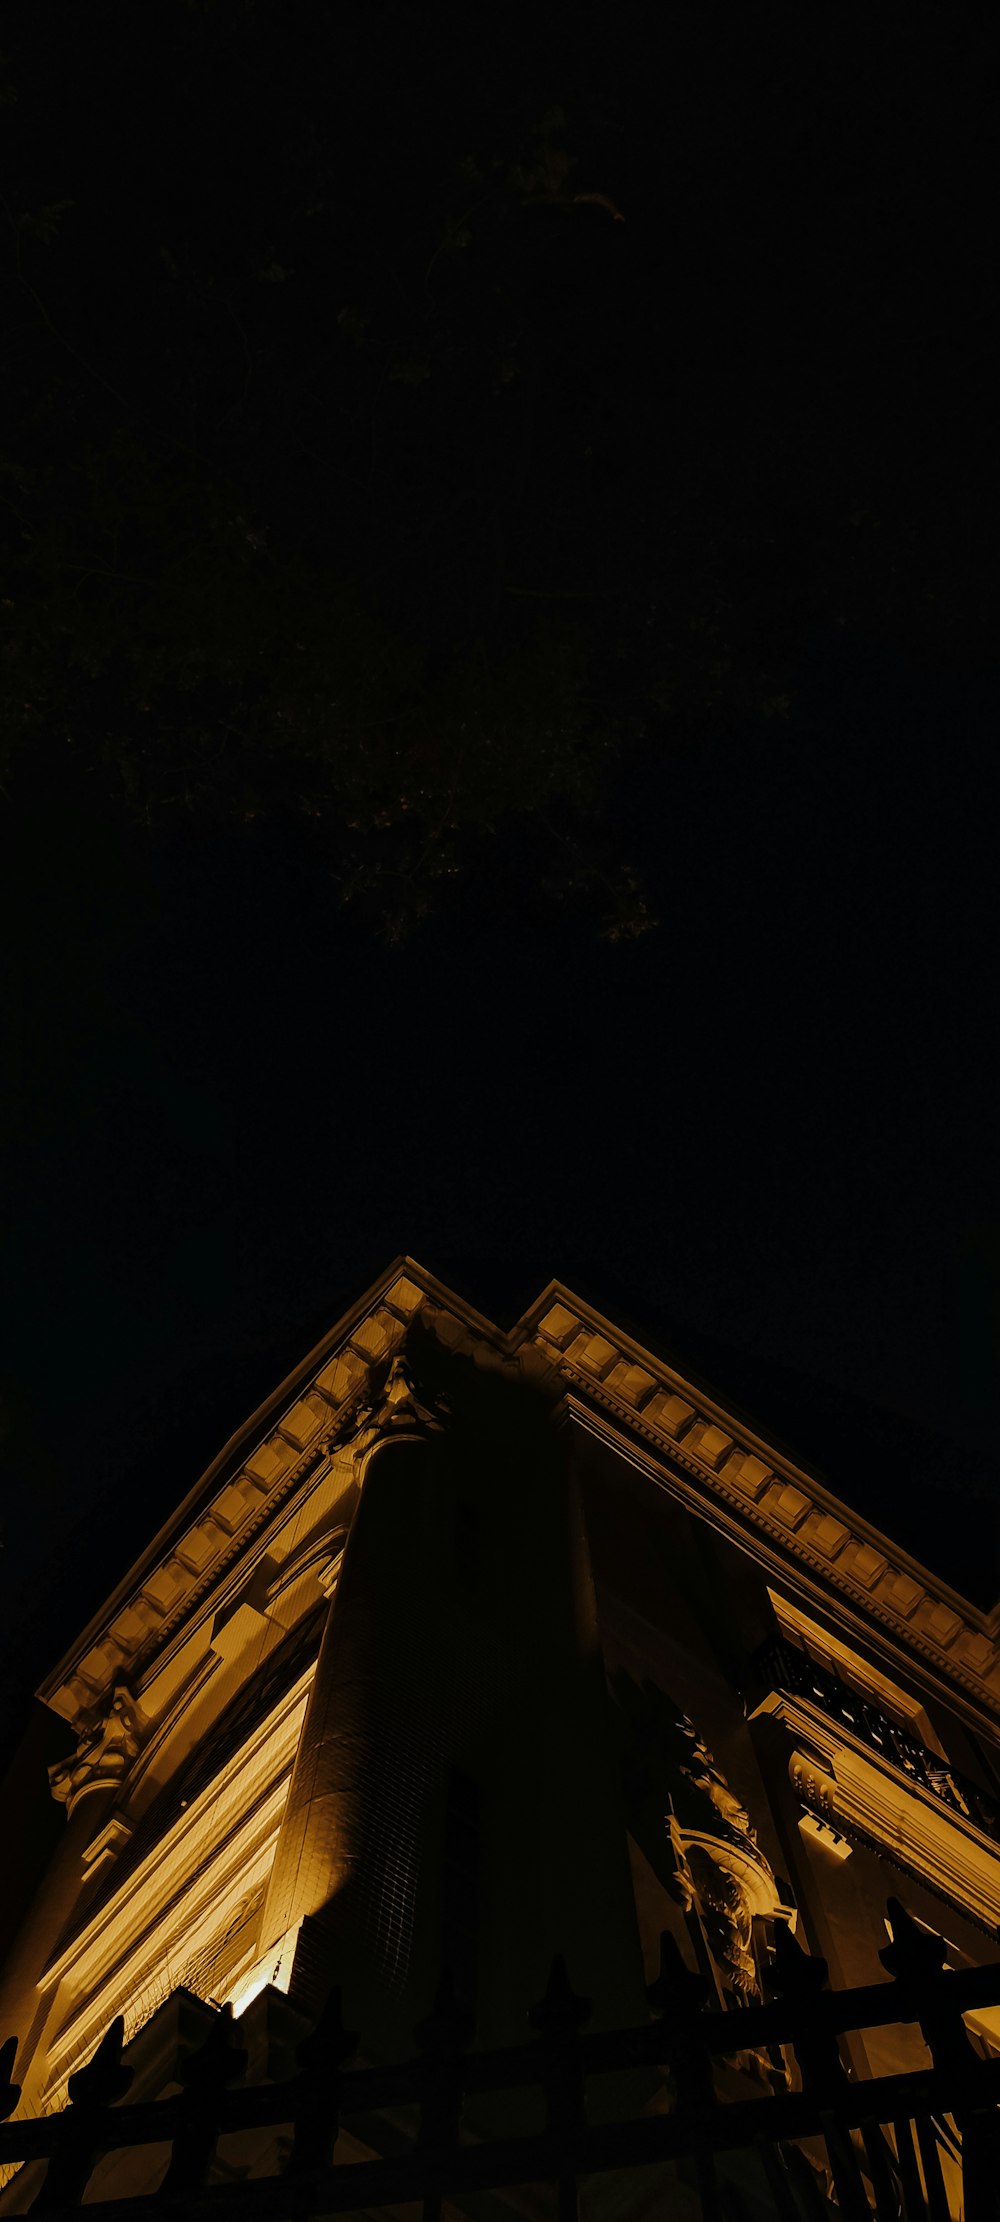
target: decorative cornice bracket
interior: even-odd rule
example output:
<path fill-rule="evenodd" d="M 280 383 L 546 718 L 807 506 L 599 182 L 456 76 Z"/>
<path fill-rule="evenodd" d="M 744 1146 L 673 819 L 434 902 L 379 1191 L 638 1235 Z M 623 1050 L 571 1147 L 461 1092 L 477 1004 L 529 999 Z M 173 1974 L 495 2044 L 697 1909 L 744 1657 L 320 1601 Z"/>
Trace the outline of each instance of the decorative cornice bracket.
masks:
<path fill-rule="evenodd" d="M 115 1689 L 106 1713 L 82 1733 L 72 1754 L 48 1769 L 51 1793 L 58 1802 L 66 1804 L 68 1817 L 83 1796 L 98 1791 L 117 1792 L 121 1787 L 140 1748 L 148 1724 L 129 1690 L 119 1683 Z"/>

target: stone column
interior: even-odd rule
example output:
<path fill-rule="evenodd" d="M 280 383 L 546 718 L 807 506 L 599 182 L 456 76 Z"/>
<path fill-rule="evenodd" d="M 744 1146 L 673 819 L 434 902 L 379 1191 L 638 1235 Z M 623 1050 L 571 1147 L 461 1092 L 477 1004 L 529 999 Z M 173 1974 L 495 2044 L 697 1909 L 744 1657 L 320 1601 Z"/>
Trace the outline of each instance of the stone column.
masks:
<path fill-rule="evenodd" d="M 260 1930 L 265 1952 L 300 1923 L 291 1991 L 313 2006 L 329 1981 L 342 1981 L 346 2016 L 377 2054 L 406 2053 L 446 1959 L 459 1975 L 485 2042 L 523 2037 L 527 2009 L 543 1992 L 552 1953 L 563 1951 L 575 1986 L 595 1998 L 597 2020 L 623 2021 L 642 2012 L 641 1967 L 622 1816 L 607 1727 L 605 1687 L 585 1533 L 556 1418 L 524 1385 L 425 1347 L 414 1375 L 397 1359 L 365 1458 L 362 1492 L 321 1649 Z"/>
<path fill-rule="evenodd" d="M 428 1722 L 419 1720 L 414 1704 L 424 1662 L 421 1638 L 432 1583 L 434 1543 L 445 1513 L 440 1434 L 432 1415 L 418 1407 L 410 1377 L 399 1363 L 391 1369 L 382 1410 L 364 1449 L 362 1491 L 324 1633 L 268 1888 L 260 1935 L 266 1953 L 300 1924 L 291 1991 L 313 2006 L 329 1981 L 343 1982 L 346 2008 L 367 2036 L 398 2018 L 392 2008 L 411 1988 L 418 1872 L 429 1820 Z M 424 1714 L 433 1714 L 433 1695 L 424 1687 Z"/>

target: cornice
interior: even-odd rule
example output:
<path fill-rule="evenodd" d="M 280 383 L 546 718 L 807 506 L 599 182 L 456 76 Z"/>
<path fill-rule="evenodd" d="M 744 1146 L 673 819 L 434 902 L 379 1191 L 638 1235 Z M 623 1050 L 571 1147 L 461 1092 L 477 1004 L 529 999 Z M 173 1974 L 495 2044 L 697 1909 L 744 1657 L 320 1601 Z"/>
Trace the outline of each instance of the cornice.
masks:
<path fill-rule="evenodd" d="M 682 1462 L 623 1431 L 617 1417 L 570 1392 L 569 1406 L 580 1425 L 611 1446 L 618 1455 L 649 1479 L 650 1485 L 675 1499 L 698 1517 L 707 1518 L 718 1532 L 755 1560 L 769 1585 L 780 1585 L 798 1599 L 821 1611 L 849 1639 L 873 1645 L 889 1667 L 916 1684 L 922 1697 L 936 1697 L 964 1716 L 971 1727 L 990 1734 L 995 1728 L 997 1702 L 969 1681 L 966 1688 L 960 1686 L 954 1670 L 946 1674 L 932 1646 L 917 1647 L 910 1632 L 889 1614 L 875 1609 L 871 1597 L 846 1581 L 832 1583 L 830 1567 L 819 1554 L 803 1548 L 791 1560 L 787 1534 L 761 1517 L 721 1491 L 708 1492 L 693 1461 Z"/>
<path fill-rule="evenodd" d="M 849 1601 L 861 1624 L 889 1635 L 909 1658 L 927 1663 L 948 1685 L 970 1696 L 978 1709 L 1000 1719 L 1000 1661 L 995 1614 L 986 1615 L 835 1496 L 830 1490 L 670 1366 L 647 1351 L 558 1282 L 553 1282 L 519 1324 L 539 1349 L 558 1361 L 568 1388 L 572 1383 L 586 1408 L 615 1416 L 632 1439 L 654 1450 L 668 1472 L 695 1480 L 703 1507 L 734 1515 L 747 1540 L 778 1547 L 767 1554 L 772 1567 L 782 1564 L 793 1580 L 799 1568 L 818 1578 L 823 1592 Z"/>
<path fill-rule="evenodd" d="M 343 1442 L 369 1389 L 372 1369 L 392 1354 L 417 1312 L 444 1343 L 490 1364 L 504 1363 L 556 1378 L 584 1417 L 613 1421 L 615 1433 L 670 1485 L 694 1491 L 700 1511 L 766 1558 L 768 1568 L 848 1611 L 853 1626 L 883 1635 L 979 1713 L 1000 1720 L 1000 1619 L 981 1612 L 837 1498 L 820 1482 L 658 1356 L 634 1341 L 560 1282 L 553 1280 L 508 1333 L 500 1329 L 411 1259 L 399 1257 L 230 1439 L 130 1574 L 40 1687 L 40 1699 L 75 1724 L 96 1718 L 117 1683 L 133 1686 L 231 1571 L 289 1498 L 313 1480 Z"/>
<path fill-rule="evenodd" d="M 99 1712 L 104 1694 L 114 1680 L 133 1680 L 166 1645 L 273 1519 L 287 1499 L 321 1466 L 367 1387 L 372 1361 L 386 1356 L 403 1335 L 408 1320 L 424 1301 L 430 1275 L 411 1282 L 398 1260 L 233 1435 L 131 1571 L 38 1689 L 40 1699 L 72 1722 Z"/>

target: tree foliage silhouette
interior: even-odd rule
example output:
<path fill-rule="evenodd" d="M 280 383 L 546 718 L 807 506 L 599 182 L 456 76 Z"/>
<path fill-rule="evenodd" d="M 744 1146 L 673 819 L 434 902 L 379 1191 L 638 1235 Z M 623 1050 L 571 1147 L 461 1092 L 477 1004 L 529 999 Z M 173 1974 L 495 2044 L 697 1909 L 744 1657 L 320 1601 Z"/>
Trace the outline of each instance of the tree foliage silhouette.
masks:
<path fill-rule="evenodd" d="M 867 433 L 848 367 L 875 263 L 860 267 L 839 342 L 823 293 L 822 244 L 771 189 L 752 98 L 766 89 L 750 50 L 725 72 L 695 27 L 590 42 L 526 71 L 519 49 L 483 53 L 478 33 L 427 42 L 403 12 L 315 11 L 294 32 L 272 0 L 199 0 L 133 17 L 111 6 L 84 13 L 51 3 L 14 11 L 3 86 L 13 151 L 5 213 L 9 283 L 7 438 L 1 456 L 3 599 L 2 719 L 6 778 L 76 779 L 153 828 L 294 820 L 343 900 L 361 904 L 390 936 L 408 931 L 441 889 L 516 824 L 535 826 L 554 886 L 583 893 L 611 936 L 644 931 L 651 919 L 609 804 L 621 766 L 739 720 L 785 715 L 803 642 L 818 623 L 949 628 L 963 608 L 953 544 L 943 566 L 929 525 Z M 668 145 L 650 80 L 668 65 L 706 90 Z M 807 243 L 815 267 L 796 267 L 797 317 L 786 329 L 774 295 L 779 275 Z M 803 135 L 781 84 L 766 83 L 772 124 L 793 154 Z M 802 99 L 822 130 L 837 106 L 808 83 Z M 681 219 L 669 201 L 685 170 L 696 178 Z M 814 207 L 828 185 L 821 152 L 812 182 Z M 745 182 L 756 230 L 732 200 Z"/>

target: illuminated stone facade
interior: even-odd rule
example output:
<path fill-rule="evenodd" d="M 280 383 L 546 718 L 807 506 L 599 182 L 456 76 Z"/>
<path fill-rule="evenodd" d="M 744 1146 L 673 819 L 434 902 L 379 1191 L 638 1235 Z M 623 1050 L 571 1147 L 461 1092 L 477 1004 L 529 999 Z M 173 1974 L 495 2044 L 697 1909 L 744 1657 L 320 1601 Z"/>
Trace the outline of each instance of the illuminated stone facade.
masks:
<path fill-rule="evenodd" d="M 373 2057 L 400 2052 L 447 1962 L 486 2043 L 515 2041 L 558 1949 L 605 2027 L 640 2018 L 665 1928 L 733 2010 L 759 1995 L 781 1923 L 827 1961 L 838 1986 L 877 1980 L 888 1893 L 945 1936 L 953 1966 L 995 1957 L 1000 1917 L 1000 1656 L 997 1621 L 956 1595 L 759 1436 L 559 1285 L 550 1286 L 511 1332 L 500 1332 L 410 1260 L 400 1261 L 233 1439 L 39 1692 L 76 1738 L 49 1785 L 66 1810 L 65 1837 L 18 1935 L 0 1984 L 0 2031 L 17 2030 L 24 2110 L 50 2109 L 118 2012 L 143 2096 L 169 2089 L 178 2058 L 216 2007 L 231 2001 L 260 2063 L 338 1979 Z M 891 2028 L 847 2043 L 850 2064 L 862 2075 L 923 2062 L 918 2036 Z M 990 2009 L 975 2027 L 983 2048 L 1000 2038 Z M 745 2060 L 746 2076 L 780 2075 L 781 2063 Z"/>

